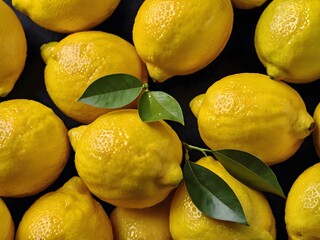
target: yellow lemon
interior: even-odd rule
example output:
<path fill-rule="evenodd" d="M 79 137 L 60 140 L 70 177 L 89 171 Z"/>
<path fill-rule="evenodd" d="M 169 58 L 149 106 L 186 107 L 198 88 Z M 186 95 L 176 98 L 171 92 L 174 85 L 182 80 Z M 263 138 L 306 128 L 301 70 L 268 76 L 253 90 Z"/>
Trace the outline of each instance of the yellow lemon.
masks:
<path fill-rule="evenodd" d="M 53 183 L 62 171 L 68 159 L 70 148 L 66 127 L 62 121 L 51 109 L 40 103 L 32 100 L 17 99 L 13 100 L 8 100 L 0 103 L 0 196 L 17 197 L 32 195 L 41 191 Z"/>
<path fill-rule="evenodd" d="M 41 53 L 43 58 L 46 63 L 45 72 L 45 82 L 46 88 L 50 97 L 60 110 L 73 119 L 82 123 L 90 123 L 99 116 L 111 110 L 112 109 L 99 108 L 82 103 L 77 101 L 89 85 L 94 81 L 103 76 L 118 73 L 123 73 L 132 75 L 140 79 L 144 82 L 148 80 L 145 67 L 132 45 L 125 40 L 113 34 L 97 31 L 88 31 L 70 34 L 59 42 L 51 42 L 41 47 Z M 136 107 L 136 102 L 124 107 L 131 108 Z"/>
<path fill-rule="evenodd" d="M 214 150 L 228 148 L 242 150 L 255 155 L 270 165 L 278 163 L 286 160 L 296 152 L 306 137 L 310 134 L 314 127 L 314 121 L 307 111 L 305 104 L 298 92 L 284 82 L 269 79 L 266 75 L 254 73 L 241 73 L 228 76 L 221 79 L 212 84 L 202 96 L 194 99 L 190 103 L 190 107 L 197 118 L 200 135 L 207 146 Z M 199 109 L 198 101 L 203 101 Z"/>
<path fill-rule="evenodd" d="M 224 48 L 230 36 L 233 23 L 233 9 L 230 0 L 192 0 L 188 1 L 180 0 L 146 0 L 142 4 L 135 18 L 133 29 L 133 41 L 138 53 L 146 63 L 149 74 L 154 81 L 158 82 L 162 82 L 175 75 L 186 75 L 197 71 L 203 68 L 213 61 L 221 52 Z"/>
<path fill-rule="evenodd" d="M 14 238 L 14 223 L 8 208 L 7 207 L 4 201 L 0 198 L 0 239 L 3 240 L 13 240 Z"/>
<path fill-rule="evenodd" d="M 114 238 L 118 240 L 128 240 L 126 239 L 135 240 L 172 240 L 169 229 L 169 212 L 171 200 L 171 194 L 170 197 L 161 202 L 156 205 L 150 207 L 139 209 L 116 207 L 112 212 L 110 216 L 111 223 L 113 228 Z"/>
<path fill-rule="evenodd" d="M 320 228 L 319 230 L 320 214 L 319 210 L 320 206 L 320 200 L 319 196 L 320 188 L 320 163 L 317 163 L 304 171 L 295 181 L 290 190 L 288 194 L 286 203 L 285 208 L 285 220 L 287 232 L 290 240 L 311 240 L 320 239 Z"/>
<path fill-rule="evenodd" d="M 320 47 L 319 43 L 320 35 L 320 20 L 319 16 L 320 8 L 320 2 L 317 0 L 273 0 L 266 8 L 260 17 L 256 27 L 255 36 L 255 46 L 258 57 L 266 68 L 268 75 L 273 78 L 295 83 L 305 83 L 320 79 Z"/>
<path fill-rule="evenodd" d="M 262 6 L 268 0 L 231 0 L 232 4 L 235 8 L 242 9 L 251 9 Z"/>
<path fill-rule="evenodd" d="M 320 103 L 319 103 L 316 108 L 314 112 L 313 116 L 315 123 L 315 129 L 312 135 L 313 135 L 313 140 L 316 151 L 320 159 Z"/>
<path fill-rule="evenodd" d="M 20 223 L 19 224 L 16 235 L 16 240 L 36 240 L 40 239 L 51 240 L 62 239 L 66 240 L 83 239 L 112 240 L 113 238 L 111 223 L 108 216 L 99 202 L 94 199 L 82 180 L 78 177 L 73 177 L 56 191 L 47 193 L 34 202 L 28 210 L 24 214 Z"/>
<path fill-rule="evenodd" d="M 71 143 L 75 151 L 75 163 L 78 173 L 93 194 L 103 200 L 116 206 L 131 208 L 142 208 L 154 205 L 165 199 L 174 188 L 178 185 L 182 178 L 182 171 L 180 165 L 182 158 L 182 147 L 178 136 L 175 132 L 166 122 L 162 121 L 147 123 L 141 121 L 137 110 L 119 110 L 108 113 L 96 119 L 93 123 L 68 130 Z"/>
<path fill-rule="evenodd" d="M 121 0 L 110 0 L 106 1 L 102 0 L 89 1 L 85 0 L 71 0 L 66 1 L 62 0 L 39 0 L 35 1 L 23 0 L 11 0 L 14 7 L 32 19 L 37 24 L 44 28 L 54 31 L 64 33 L 76 32 L 90 29 L 98 25 L 108 18 L 114 11 Z"/>
<path fill-rule="evenodd" d="M 169 222 L 171 235 L 174 240 L 194 240 L 205 239 L 218 240 L 222 239 L 227 240 L 272 240 L 276 239 L 276 235 L 275 220 L 272 211 L 268 202 L 263 194 L 244 185 L 230 175 L 222 166 L 219 162 L 210 157 L 204 157 L 197 161 L 198 164 L 208 169 L 216 174 L 226 182 L 232 189 L 241 203 L 243 209 L 249 225 L 213 219 L 205 215 L 196 208 L 187 192 L 184 181 L 175 192 L 171 205 L 170 212 L 170 218 Z"/>
<path fill-rule="evenodd" d="M 0 97 L 4 97 L 8 95 L 11 91 L 22 72 L 24 68 L 27 54 L 27 44 L 25 34 L 21 24 L 18 18 L 15 14 L 13 10 L 4 2 L 0 1 L 0 63 Z"/>

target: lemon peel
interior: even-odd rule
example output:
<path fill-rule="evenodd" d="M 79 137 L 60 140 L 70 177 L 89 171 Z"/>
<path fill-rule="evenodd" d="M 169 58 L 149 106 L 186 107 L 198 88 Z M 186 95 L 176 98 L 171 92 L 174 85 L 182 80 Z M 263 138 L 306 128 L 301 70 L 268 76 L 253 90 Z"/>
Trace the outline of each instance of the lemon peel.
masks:
<path fill-rule="evenodd" d="M 69 130 L 69 138 L 75 151 L 75 165 L 78 173 L 93 194 L 102 200 L 117 206 L 132 208 L 142 208 L 154 205 L 165 199 L 173 189 L 177 187 L 182 178 L 182 171 L 180 165 L 182 158 L 182 145 L 178 136 L 170 126 L 165 121 L 159 121 L 147 123 L 142 122 L 136 109 L 126 109 L 113 111 L 103 115 L 90 124 Z"/>
<path fill-rule="evenodd" d="M 266 68 L 267 73 L 272 79 L 282 80 L 293 83 L 306 83 L 318 80 L 320 77 L 320 47 L 318 43 L 320 36 L 320 32 L 319 28 L 320 20 L 318 16 L 320 9 L 320 3 L 316 0 L 303 0 L 299 1 L 289 0 L 274 0 L 265 8 L 260 17 L 256 26 L 254 41 L 256 51 L 259 58 L 262 63 Z"/>
<path fill-rule="evenodd" d="M 270 165 L 282 162 L 290 158 L 299 148 L 306 137 L 310 135 L 313 130 L 315 125 L 313 119 L 307 111 L 303 100 L 297 91 L 284 82 L 270 79 L 266 75 L 255 73 L 241 73 L 227 76 L 217 81 L 208 88 L 204 96 L 197 97 L 190 102 L 190 106 L 192 110 L 197 118 L 200 135 L 207 146 L 214 150 L 221 149 L 235 149 L 248 152 L 256 156 Z"/>
<path fill-rule="evenodd" d="M 35 1 L 23 0 L 13 0 L 12 3 L 15 8 L 32 19 L 37 24 L 44 28 L 57 32 L 64 33 L 70 33 L 88 30 L 98 25 L 110 17 L 117 7 L 121 0 L 107 0 L 109 1 L 98 0 L 93 2 L 84 0 L 75 0 L 71 1 L 57 0 L 53 1 L 49 0 L 39 0 Z"/>
<path fill-rule="evenodd" d="M 27 54 L 27 43 L 24 30 L 22 26 L 20 21 L 14 12 L 4 1 L 0 1 L 0 55 L 3 56 L 0 60 L 0 97 L 6 97 L 12 90 L 15 84 L 22 73 L 25 65 Z"/>
<path fill-rule="evenodd" d="M 14 223 L 12 217 L 8 208 L 3 200 L 3 199 L 0 198 L 0 217 L 1 215 L 0 222 L 0 239 L 9 240 L 13 240 L 14 238 L 14 230 L 15 232 Z"/>
<path fill-rule="evenodd" d="M 78 239 L 95 239 L 112 240 L 113 238 L 112 227 L 108 216 L 99 202 L 94 199 L 88 189 L 79 177 L 72 177 L 61 187 L 58 190 L 44 194 L 40 198 L 36 200 L 24 214 L 18 227 L 16 235 L 16 240 L 31 239 L 63 239 L 67 240 Z"/>
<path fill-rule="evenodd" d="M 294 182 L 289 191 L 286 202 L 285 209 L 285 219 L 286 227 L 289 239 L 296 240 L 309 240 L 316 239 L 320 237 L 320 232 L 318 226 L 318 224 L 320 217 L 319 211 L 320 207 L 320 181 L 319 177 L 320 169 L 320 163 L 316 163 L 305 170 L 300 174 Z"/>
<path fill-rule="evenodd" d="M 41 54 L 46 64 L 44 76 L 46 89 L 50 97 L 57 107 L 66 115 L 76 121 L 87 124 L 90 123 L 103 114 L 115 110 L 112 108 L 102 108 L 93 106 L 83 103 L 78 100 L 91 83 L 100 78 L 106 75 L 121 73 L 128 74 L 134 76 L 144 83 L 148 81 L 145 66 L 136 51 L 133 45 L 120 37 L 113 34 L 99 31 L 84 31 L 70 34 L 58 42 L 50 42 L 41 46 Z M 136 108 L 138 101 L 133 101 L 122 108 Z"/>
<path fill-rule="evenodd" d="M 190 74 L 203 68 L 213 61 L 223 50 L 231 34 L 233 23 L 233 9 L 230 0 L 214 0 L 210 1 L 200 0 L 185 1 L 175 0 L 146 0 L 141 5 L 135 18 L 133 29 L 133 41 L 139 55 L 146 64 L 149 74 L 155 82 L 163 82 L 173 76 Z"/>
<path fill-rule="evenodd" d="M 210 157 L 204 157 L 199 160 L 196 163 L 212 171 L 220 177 L 230 186 L 237 196 L 244 210 L 249 225 L 213 219 L 208 217 L 195 207 L 187 191 L 184 182 L 182 182 L 175 192 L 171 204 L 169 220 L 170 226 L 170 231 L 173 239 L 187 239 L 191 240 L 204 239 L 211 239 L 213 235 L 223 239 L 237 239 L 241 240 L 254 239 L 259 239 L 263 240 L 268 239 L 276 239 L 276 235 L 275 220 L 268 202 L 264 195 L 257 191 L 251 189 L 241 183 L 230 175 L 222 166 L 219 162 Z"/>

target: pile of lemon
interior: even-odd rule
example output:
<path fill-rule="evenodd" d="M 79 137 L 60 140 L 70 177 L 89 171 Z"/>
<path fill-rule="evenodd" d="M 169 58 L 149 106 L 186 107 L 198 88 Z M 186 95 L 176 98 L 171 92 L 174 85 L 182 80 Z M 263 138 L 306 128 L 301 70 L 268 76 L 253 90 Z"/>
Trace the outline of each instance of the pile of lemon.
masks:
<path fill-rule="evenodd" d="M 310 114 L 302 97 L 291 84 L 306 84 L 320 79 L 320 33 L 320 0 L 189 0 L 144 0 L 136 14 L 132 32 L 132 43 L 112 33 L 94 30 L 94 28 L 109 18 L 120 4 L 120 0 L 71 1 L 27 0 L 12 0 L 12 6 L 0 0 L 0 98 L 0 169 L 0 240 L 47 239 L 175 239 L 262 239 L 277 239 L 276 222 L 270 205 L 264 194 L 246 186 L 232 176 L 212 157 L 202 157 L 196 163 L 219 175 L 233 189 L 244 210 L 248 225 L 209 218 L 195 207 L 186 189 L 182 172 L 183 150 L 180 138 L 173 128 L 165 121 L 146 123 L 141 120 L 137 108 L 137 100 L 119 109 L 99 108 L 77 101 L 88 86 L 97 79 L 108 74 L 123 73 L 133 75 L 145 83 L 150 79 L 159 84 L 177 76 L 190 75 L 207 67 L 223 52 L 232 34 L 235 7 L 244 11 L 265 6 L 257 23 L 253 41 L 257 55 L 267 73 L 238 73 L 214 80 L 206 92 L 194 97 L 190 102 L 190 109 L 196 118 L 201 139 L 211 149 L 238 149 L 254 154 L 270 166 L 287 161 L 297 152 L 305 139 L 312 135 L 315 151 L 320 158 L 320 104 Z M 79 126 L 69 129 L 53 110 L 44 103 L 29 99 L 11 99 L 10 94 L 26 66 L 28 49 L 26 35 L 17 15 L 18 11 L 46 30 L 65 34 L 64 39 L 43 44 L 39 52 L 45 64 L 44 83 L 49 96 L 58 109 L 69 118 L 79 123 Z M 303 172 L 296 180 L 288 194 L 284 216 L 289 239 L 320 239 L 320 164 L 315 164 Z M 16 227 L 6 204 L 6 199 L 32 196 L 42 194 L 23 215 Z M 41 194 L 60 177 L 68 161 L 74 161 L 77 175 L 69 178 L 59 189 Z M 113 205 L 110 215 L 104 210 L 104 204 Z M 71 148 L 74 152 L 74 159 L 70 159 Z"/>

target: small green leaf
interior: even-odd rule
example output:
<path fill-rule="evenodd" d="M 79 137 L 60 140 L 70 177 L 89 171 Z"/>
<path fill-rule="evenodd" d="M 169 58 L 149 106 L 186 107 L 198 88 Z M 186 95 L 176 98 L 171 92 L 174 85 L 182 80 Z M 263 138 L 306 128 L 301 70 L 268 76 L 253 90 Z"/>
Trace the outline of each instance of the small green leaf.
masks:
<path fill-rule="evenodd" d="M 161 91 L 145 91 L 141 96 L 139 100 L 138 107 L 140 118 L 145 122 L 149 122 L 161 120 L 170 120 L 178 122 L 184 125 L 184 121 L 183 114 L 182 110 L 179 104 L 173 97 L 166 93 Z"/>
<path fill-rule="evenodd" d="M 260 191 L 263 191 L 273 193 L 285 198 L 283 191 L 274 173 L 267 164 L 258 158 L 253 155 L 243 151 L 228 149 L 213 151 L 213 153 L 217 160 L 224 166 L 227 171 L 237 179 L 246 185 Z"/>
<path fill-rule="evenodd" d="M 247 221 L 245 216 L 241 205 L 238 199 L 235 194 L 226 182 L 217 175 L 211 171 L 197 164 L 187 160 L 184 165 L 183 173 L 186 186 L 189 195 L 196 207 L 202 212 L 209 217 L 221 220 L 230 221 L 245 224 L 247 225 Z"/>
<path fill-rule="evenodd" d="M 134 101 L 139 95 L 143 89 L 143 85 L 139 79 L 133 76 L 126 74 L 112 74 L 100 78 L 90 84 L 78 101 L 91 105 L 98 107 L 105 108 L 119 108 L 124 106 Z"/>

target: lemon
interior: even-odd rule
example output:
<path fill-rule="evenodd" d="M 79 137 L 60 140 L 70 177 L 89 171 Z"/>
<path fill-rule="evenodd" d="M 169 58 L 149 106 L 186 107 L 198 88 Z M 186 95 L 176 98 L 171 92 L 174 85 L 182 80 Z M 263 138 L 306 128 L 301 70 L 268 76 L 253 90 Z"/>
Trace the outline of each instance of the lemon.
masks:
<path fill-rule="evenodd" d="M 22 72 L 24 68 L 27 54 L 27 44 L 25 34 L 21 24 L 18 18 L 15 14 L 13 10 L 4 2 L 0 1 L 0 63 L 0 97 L 4 97 L 8 95 L 11 91 Z"/>
<path fill-rule="evenodd" d="M 75 151 L 75 165 L 78 173 L 88 187 L 91 192 L 99 198 L 116 206 L 131 208 L 142 208 L 154 205 L 165 199 L 174 188 L 178 185 L 182 178 L 182 171 L 180 165 L 182 158 L 182 146 L 178 136 L 175 132 L 168 124 L 163 121 L 148 123 L 142 122 L 136 109 L 112 111 L 96 119 L 93 123 L 69 130 L 69 137 L 72 145 Z"/>
<path fill-rule="evenodd" d="M 180 0 L 146 0 L 142 4 L 137 13 L 133 28 L 133 41 L 138 53 L 145 62 L 150 76 L 155 82 L 162 82 L 175 75 L 186 75 L 197 71 L 203 68 L 213 61 L 223 50 L 231 34 L 233 22 L 233 9 L 230 0 L 192 0 L 188 1 Z"/>
<path fill-rule="evenodd" d="M 7 207 L 4 201 L 0 198 L 0 239 L 3 240 L 13 240 L 14 238 L 14 223 L 8 208 Z"/>
<path fill-rule="evenodd" d="M 275 220 L 272 211 L 268 202 L 263 194 L 244 185 L 230 175 L 222 166 L 219 162 L 210 157 L 204 157 L 197 161 L 196 163 L 208 169 L 216 174 L 224 180 L 233 190 L 241 204 L 248 222 L 248 226 L 243 224 L 219 220 L 208 217 L 196 208 L 187 192 L 184 182 L 176 189 L 171 205 L 169 222 L 171 235 L 174 240 L 192 240 L 205 239 L 218 240 L 222 239 L 227 240 L 261 240 L 276 239 L 276 233 Z"/>
<path fill-rule="evenodd" d="M 266 68 L 267 73 L 270 77 L 294 83 L 305 83 L 314 81 L 320 78 L 320 45 L 318 44 L 320 36 L 320 19 L 318 15 L 320 11 L 320 2 L 317 0 L 273 0 L 266 8 L 261 15 L 257 24 L 255 34 L 255 46 L 257 54 L 262 63 Z"/>
<path fill-rule="evenodd" d="M 300 174 L 293 184 L 288 194 L 286 203 L 285 208 L 285 220 L 287 232 L 290 240 L 311 240 L 320 239 L 320 231 L 319 227 L 320 217 L 320 211 L 319 213 L 320 203 L 319 195 L 320 189 L 320 163 L 317 163 L 312 166 L 308 168 Z"/>
<path fill-rule="evenodd" d="M 251 9 L 259 7 L 263 5 L 268 0 L 231 0 L 232 4 L 235 8 L 242 9 Z"/>
<path fill-rule="evenodd" d="M 305 104 L 298 92 L 284 82 L 269 79 L 266 75 L 255 73 L 240 73 L 227 76 L 217 81 L 210 86 L 203 97 L 201 106 L 197 105 L 199 98 L 191 100 L 190 105 L 192 112 L 196 114 L 200 136 L 207 146 L 214 150 L 229 148 L 241 150 L 248 152 L 258 157 L 270 165 L 285 161 L 295 153 L 301 145 L 304 139 L 310 134 L 314 127 L 314 121 L 307 111 Z"/>
<path fill-rule="evenodd" d="M 316 108 L 314 112 L 313 116 L 315 123 L 315 129 L 312 135 L 313 135 L 313 140 L 316 151 L 320 159 L 320 103 L 319 103 Z"/>
<path fill-rule="evenodd" d="M 44 28 L 54 31 L 64 33 L 76 32 L 90 29 L 98 25 L 108 18 L 112 14 L 119 4 L 120 0 L 110 0 L 106 1 L 102 0 L 89 1 L 85 0 L 70 0 L 66 1 L 62 0 L 39 0 L 35 1 L 23 0 L 11 0 L 14 7 L 32 19 L 37 24 Z"/>
<path fill-rule="evenodd" d="M 71 177 L 62 187 L 55 191 L 47 193 L 34 202 L 28 210 L 24 214 L 18 227 L 16 235 L 16 240 L 33 240 L 44 239 L 49 240 L 62 239 L 66 240 L 83 239 L 113 240 L 113 237 L 111 224 L 108 216 L 99 202 L 94 199 L 82 180 L 78 177 Z"/>
<path fill-rule="evenodd" d="M 66 127 L 60 119 L 51 109 L 40 103 L 32 100 L 17 99 L 13 100 L 8 100 L 0 103 L 0 196 L 15 197 L 29 196 L 40 192 L 53 183 L 62 171 L 68 159 L 70 148 Z"/>
<path fill-rule="evenodd" d="M 46 88 L 50 97 L 60 110 L 73 119 L 82 123 L 90 123 L 99 116 L 111 110 L 112 109 L 98 108 L 77 101 L 91 83 L 99 78 L 109 74 L 124 73 L 132 75 L 140 79 L 144 82 L 148 80 L 145 67 L 132 45 L 125 40 L 113 34 L 97 31 L 87 31 L 70 34 L 59 42 L 51 42 L 42 46 L 41 51 L 42 57 L 46 63 L 44 79 Z M 136 107 L 136 102 L 124 107 L 129 108 Z"/>
<path fill-rule="evenodd" d="M 145 208 L 139 209 L 116 207 L 112 212 L 110 216 L 111 223 L 113 228 L 114 238 L 118 240 L 125 240 L 129 239 L 132 240 L 172 240 L 169 229 L 169 212 L 171 200 L 172 195 L 170 194 L 168 198 L 161 202 L 153 206 Z"/>

